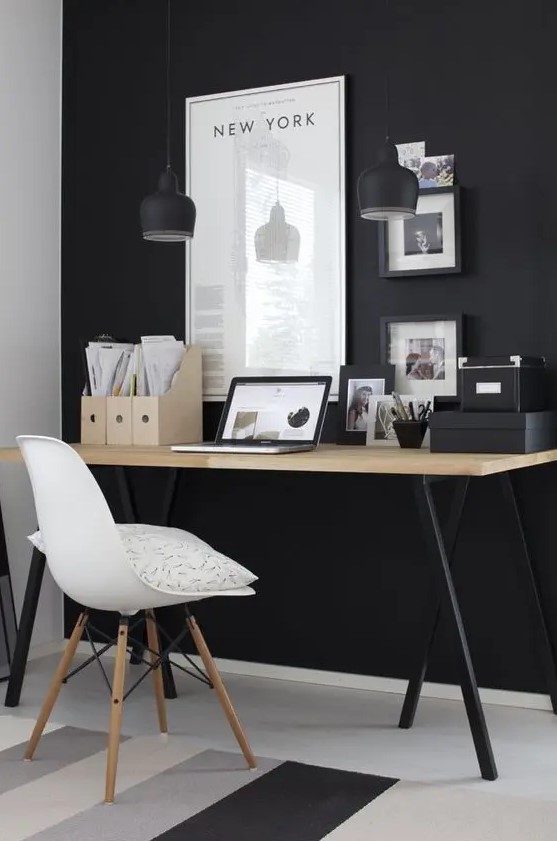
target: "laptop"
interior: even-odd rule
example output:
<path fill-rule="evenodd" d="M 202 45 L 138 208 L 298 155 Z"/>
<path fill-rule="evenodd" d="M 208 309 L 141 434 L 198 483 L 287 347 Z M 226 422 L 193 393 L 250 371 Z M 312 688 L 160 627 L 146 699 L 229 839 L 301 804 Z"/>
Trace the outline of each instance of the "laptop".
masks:
<path fill-rule="evenodd" d="M 274 454 L 313 450 L 319 442 L 323 425 L 332 378 L 328 376 L 299 376 L 295 377 L 236 377 L 232 379 L 227 398 L 220 421 L 215 441 L 195 444 L 178 444 L 171 446 L 173 451 L 186 452 L 270 453 Z"/>

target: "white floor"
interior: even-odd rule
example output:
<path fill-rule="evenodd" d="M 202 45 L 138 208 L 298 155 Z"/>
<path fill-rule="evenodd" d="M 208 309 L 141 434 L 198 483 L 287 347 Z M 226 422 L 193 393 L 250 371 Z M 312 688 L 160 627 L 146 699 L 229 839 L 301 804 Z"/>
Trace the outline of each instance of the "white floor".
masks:
<path fill-rule="evenodd" d="M 394 777 L 409 781 L 434 782 L 443 786 L 472 788 L 481 791 L 557 801 L 557 717 L 549 712 L 485 706 L 487 719 L 500 776 L 494 783 L 481 780 L 462 702 L 421 699 L 414 727 L 406 732 L 396 727 L 402 701 L 398 695 L 227 675 L 225 680 L 237 710 L 247 730 L 256 754 Z M 176 672 L 179 699 L 168 702 L 170 732 L 199 738 L 208 747 L 234 751 L 236 747 L 213 694 L 205 686 Z M 107 689 L 95 663 L 64 687 L 52 717 L 54 722 L 101 730 L 106 729 L 109 707 Z M 1 705 L 0 713 L 34 718 L 59 656 L 51 656 L 30 662 L 20 706 L 9 710 Z M 149 679 L 126 702 L 123 729 L 129 735 L 156 734 L 156 718 Z M 139 676 L 141 666 L 129 668 L 129 679 Z M 3 701 L 5 684 L 0 684 L 0 697 Z"/>

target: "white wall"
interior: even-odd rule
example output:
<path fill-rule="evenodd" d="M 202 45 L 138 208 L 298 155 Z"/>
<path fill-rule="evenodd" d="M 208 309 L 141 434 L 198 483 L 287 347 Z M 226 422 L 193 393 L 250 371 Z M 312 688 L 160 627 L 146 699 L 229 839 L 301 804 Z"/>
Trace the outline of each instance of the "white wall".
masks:
<path fill-rule="evenodd" d="M 18 433 L 60 434 L 60 244 L 61 44 L 62 0 L 0 0 L 0 446 L 13 446 Z M 3 465 L 0 471 L 0 501 L 3 511 L 16 605 L 19 615 L 31 553 L 25 537 L 36 525 L 29 484 L 23 467 Z M 47 575 L 41 598 L 33 642 L 48 642 L 62 637 L 62 596 Z"/>

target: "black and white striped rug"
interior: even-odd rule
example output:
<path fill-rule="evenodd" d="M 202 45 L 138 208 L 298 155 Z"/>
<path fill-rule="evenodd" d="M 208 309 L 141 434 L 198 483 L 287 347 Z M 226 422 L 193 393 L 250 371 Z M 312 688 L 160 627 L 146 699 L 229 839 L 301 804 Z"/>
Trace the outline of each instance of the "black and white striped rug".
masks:
<path fill-rule="evenodd" d="M 106 734 L 51 724 L 32 763 L 22 763 L 24 743 L 34 722 L 5 714 L 0 719 L 0 841 L 190 841 L 366 841 L 553 841 L 557 836 L 557 803 L 489 794 L 488 784 L 479 791 L 451 786 L 402 782 L 394 779 L 266 758 L 260 759 L 258 771 L 248 772 L 240 755 L 204 749 L 202 743 L 179 735 L 126 738 L 122 741 L 116 804 L 109 806 L 102 805 Z"/>

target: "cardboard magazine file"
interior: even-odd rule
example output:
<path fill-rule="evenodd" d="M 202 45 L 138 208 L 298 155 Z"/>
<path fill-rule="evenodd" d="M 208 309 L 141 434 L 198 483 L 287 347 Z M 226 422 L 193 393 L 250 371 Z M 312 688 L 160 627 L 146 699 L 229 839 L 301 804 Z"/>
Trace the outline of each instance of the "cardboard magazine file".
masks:
<path fill-rule="evenodd" d="M 107 432 L 106 441 L 107 445 L 123 446 L 132 444 L 132 406 L 133 398 L 129 397 L 124 397 L 110 396 L 106 398 L 107 426 Z"/>
<path fill-rule="evenodd" d="M 107 442 L 107 425 L 106 398 L 99 396 L 83 396 L 81 399 L 81 443 L 93 445 L 105 445 Z"/>
<path fill-rule="evenodd" d="M 179 369 L 175 375 L 170 390 L 161 396 L 151 397 L 133 397 L 133 445 L 168 445 L 182 443 L 196 443 L 202 441 L 202 371 L 201 348 L 197 346 L 188 346 Z"/>

